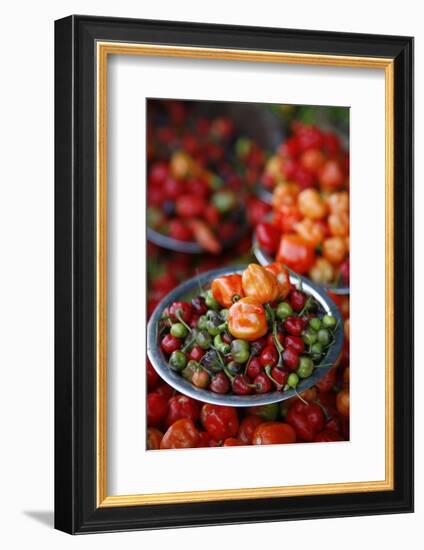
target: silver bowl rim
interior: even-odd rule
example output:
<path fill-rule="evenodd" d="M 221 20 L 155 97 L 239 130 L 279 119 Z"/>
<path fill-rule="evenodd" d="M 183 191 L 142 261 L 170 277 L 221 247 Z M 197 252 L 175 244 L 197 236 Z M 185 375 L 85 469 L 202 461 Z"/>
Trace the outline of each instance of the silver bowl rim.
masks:
<path fill-rule="evenodd" d="M 158 338 L 157 330 L 159 321 L 163 310 L 175 301 L 181 300 L 200 286 L 202 287 L 217 277 L 233 273 L 242 273 L 247 266 L 237 266 L 211 270 L 194 277 L 181 284 L 168 294 L 156 307 L 147 325 L 147 354 L 153 367 L 162 379 L 179 392 L 196 400 L 207 403 L 225 406 L 245 407 L 265 405 L 284 401 L 313 386 L 328 373 L 331 368 L 338 363 L 341 354 L 344 336 L 343 323 L 340 311 L 334 302 L 325 292 L 323 288 L 302 277 L 291 274 L 290 278 L 291 282 L 296 283 L 301 279 L 304 290 L 318 301 L 325 312 L 330 313 L 337 319 L 336 330 L 334 334 L 335 340 L 323 358 L 320 364 L 329 364 L 328 368 L 316 366 L 312 375 L 308 378 L 302 380 L 295 390 L 268 392 L 270 393 L 244 396 L 229 394 L 221 395 L 208 390 L 197 388 L 169 368 L 165 357 L 157 342 Z"/>

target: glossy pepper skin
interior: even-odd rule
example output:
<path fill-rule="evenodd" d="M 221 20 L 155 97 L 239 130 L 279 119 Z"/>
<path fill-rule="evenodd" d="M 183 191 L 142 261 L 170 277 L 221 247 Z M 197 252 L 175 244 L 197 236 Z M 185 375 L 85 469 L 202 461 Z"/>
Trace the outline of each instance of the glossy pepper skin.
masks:
<path fill-rule="evenodd" d="M 147 431 L 147 440 L 146 442 L 147 450 L 156 450 L 160 448 L 160 444 L 163 437 L 163 433 L 159 430 L 156 428 L 148 428 Z"/>
<path fill-rule="evenodd" d="M 221 406 L 209 404 L 205 404 L 202 408 L 201 413 L 201 422 L 204 428 L 215 441 L 222 441 L 231 437 L 235 437 L 238 431 L 239 423 L 237 413 L 235 408 L 226 406 Z"/>
<path fill-rule="evenodd" d="M 274 301 L 279 297 L 280 289 L 276 276 L 272 272 L 257 264 L 250 264 L 243 273 L 242 278 L 243 289 L 246 296 L 254 299 L 261 304 L 263 304 Z"/>
<path fill-rule="evenodd" d="M 266 266 L 265 265 L 265 269 L 273 274 L 277 279 L 279 286 L 279 294 L 278 299 L 283 300 L 287 297 L 291 289 L 291 285 L 290 280 L 289 273 L 288 269 L 278 262 L 275 262 Z"/>
<path fill-rule="evenodd" d="M 240 424 L 238 435 L 238 439 L 242 441 L 246 445 L 251 445 L 253 436 L 255 430 L 259 425 L 263 423 L 263 421 L 259 416 L 253 415 L 249 415 L 244 418 Z"/>
<path fill-rule="evenodd" d="M 281 262 L 297 273 L 304 274 L 308 272 L 314 264 L 315 258 L 314 248 L 307 244 L 305 240 L 301 236 L 294 234 L 282 235 L 276 258 L 278 262 Z"/>
<path fill-rule="evenodd" d="M 228 329 L 232 336 L 249 341 L 252 341 L 265 335 L 268 330 L 265 311 L 261 303 L 252 297 L 245 297 L 233 304 L 229 310 L 227 321 L 228 321 Z"/>
<path fill-rule="evenodd" d="M 154 392 L 147 395 L 147 421 L 149 426 L 154 427 L 160 426 L 162 422 L 165 418 L 167 414 L 168 407 L 168 403 L 167 398 L 158 393 Z"/>
<path fill-rule="evenodd" d="M 302 401 L 298 401 L 291 406 L 287 415 L 287 421 L 294 429 L 298 438 L 309 443 L 315 440 L 316 435 L 324 429 L 325 419 L 324 414 L 319 405 L 312 403 L 303 403 Z"/>
<path fill-rule="evenodd" d="M 223 308 L 227 308 L 231 307 L 236 299 L 244 298 L 244 293 L 242 283 L 242 276 L 239 274 L 233 274 L 229 275 L 224 275 L 213 280 L 211 287 L 213 296 Z"/>
<path fill-rule="evenodd" d="M 167 415 L 165 420 L 165 424 L 166 428 L 170 427 L 176 421 L 182 418 L 186 418 L 190 419 L 194 422 L 199 418 L 200 412 L 200 407 L 198 403 L 193 399 L 187 396 L 181 395 L 176 395 L 169 400 L 168 405 L 168 410 Z"/>
<path fill-rule="evenodd" d="M 164 435 L 159 446 L 162 449 L 191 448 L 197 445 L 199 438 L 199 433 L 192 420 L 188 419 L 180 419 L 170 426 Z"/>
<path fill-rule="evenodd" d="M 296 432 L 289 424 L 281 422 L 265 422 L 257 427 L 253 435 L 252 442 L 253 445 L 283 444 L 296 442 Z"/>

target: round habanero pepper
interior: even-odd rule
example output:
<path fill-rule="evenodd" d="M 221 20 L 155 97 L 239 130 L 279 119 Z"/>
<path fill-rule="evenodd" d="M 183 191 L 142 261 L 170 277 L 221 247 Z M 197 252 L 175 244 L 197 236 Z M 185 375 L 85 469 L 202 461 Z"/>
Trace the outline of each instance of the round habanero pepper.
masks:
<path fill-rule="evenodd" d="M 250 264 L 243 273 L 242 278 L 243 289 L 246 296 L 253 298 L 262 304 L 276 300 L 279 296 L 280 290 L 278 281 L 274 273 L 257 264 Z"/>
<path fill-rule="evenodd" d="M 242 278 L 240 274 L 234 274 L 230 275 L 225 275 L 214 279 L 211 286 L 212 294 L 215 299 L 222 307 L 228 308 L 238 299 L 244 297 L 244 293 L 242 283 Z"/>
<path fill-rule="evenodd" d="M 161 449 L 191 448 L 196 447 L 199 440 L 199 433 L 192 420 L 184 418 L 178 420 L 168 428 L 161 441 L 160 446 Z"/>
<path fill-rule="evenodd" d="M 291 288 L 290 278 L 288 269 L 279 263 L 275 261 L 274 263 L 264 266 L 266 270 L 272 273 L 276 278 L 279 285 L 279 294 L 278 299 L 285 299 L 289 293 Z"/>
<path fill-rule="evenodd" d="M 250 341 L 255 340 L 265 335 L 268 330 L 265 311 L 261 303 L 251 297 L 245 297 L 233 304 L 230 309 L 228 315 L 228 329 L 233 337 Z"/>

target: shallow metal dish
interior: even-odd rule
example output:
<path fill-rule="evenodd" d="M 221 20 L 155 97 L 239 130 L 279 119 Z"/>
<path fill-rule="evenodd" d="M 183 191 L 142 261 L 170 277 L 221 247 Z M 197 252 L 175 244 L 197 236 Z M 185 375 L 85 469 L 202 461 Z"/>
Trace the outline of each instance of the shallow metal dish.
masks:
<path fill-rule="evenodd" d="M 196 242 L 192 241 L 184 241 L 178 240 L 163 234 L 147 226 L 147 239 L 151 242 L 162 248 L 182 253 L 195 254 L 207 253 L 208 252 Z M 226 239 L 222 244 L 223 251 L 238 243 L 246 233 L 248 226 L 245 213 L 243 208 L 240 208 L 235 217 L 238 223 L 237 228 L 233 235 L 230 239 Z"/>
<path fill-rule="evenodd" d="M 169 306 L 173 301 L 188 300 L 199 294 L 199 285 L 203 288 L 209 287 L 212 280 L 219 276 L 234 273 L 242 273 L 246 267 L 228 267 L 209 271 L 192 278 L 178 286 L 161 301 L 153 313 L 147 325 L 147 350 L 148 356 L 153 366 L 162 379 L 178 391 L 197 400 L 208 403 L 231 406 L 244 407 L 268 404 L 283 401 L 297 394 L 293 389 L 283 392 L 277 391 L 261 394 L 242 396 L 229 394 L 221 395 L 208 390 L 196 388 L 188 381 L 168 367 L 167 360 L 158 344 L 158 323 L 161 317 L 163 309 Z M 337 364 L 342 350 L 343 338 L 343 322 L 339 310 L 323 289 L 308 280 L 302 278 L 303 290 L 315 298 L 326 313 L 331 313 L 337 320 L 336 329 L 334 335 L 335 341 L 323 358 L 321 364 L 329 364 L 329 367 L 316 367 L 312 375 L 308 378 L 301 381 L 297 388 L 298 393 L 313 386 L 328 372 L 332 365 Z M 295 283 L 299 282 L 299 277 L 291 275 L 291 281 Z"/>
<path fill-rule="evenodd" d="M 253 252 L 259 263 L 264 266 L 272 263 L 276 260 L 261 248 L 258 242 L 255 234 L 254 233 L 252 246 Z M 317 286 L 318 288 L 322 288 L 324 292 L 330 291 L 334 294 L 339 295 L 348 295 L 350 292 L 350 287 L 348 286 L 319 285 L 317 283 L 313 283 L 309 278 L 303 277 L 301 278 L 311 285 Z M 300 276 L 289 270 L 297 279 Z"/>

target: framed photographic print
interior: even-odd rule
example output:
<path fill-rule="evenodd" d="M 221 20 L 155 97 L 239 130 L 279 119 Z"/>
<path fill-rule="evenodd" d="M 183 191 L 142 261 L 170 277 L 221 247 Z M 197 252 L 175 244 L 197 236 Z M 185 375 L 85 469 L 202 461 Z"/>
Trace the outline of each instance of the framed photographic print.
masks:
<path fill-rule="evenodd" d="M 76 533 L 409 512 L 413 506 L 413 38 L 404 37 L 71 16 L 55 23 L 55 316 L 55 526 L 62 531 Z"/>

